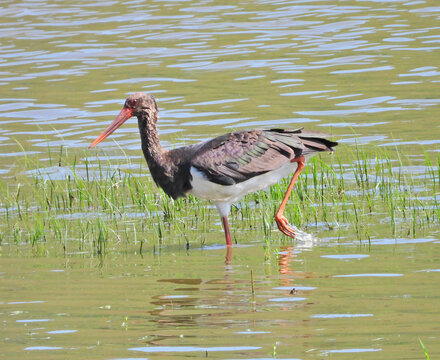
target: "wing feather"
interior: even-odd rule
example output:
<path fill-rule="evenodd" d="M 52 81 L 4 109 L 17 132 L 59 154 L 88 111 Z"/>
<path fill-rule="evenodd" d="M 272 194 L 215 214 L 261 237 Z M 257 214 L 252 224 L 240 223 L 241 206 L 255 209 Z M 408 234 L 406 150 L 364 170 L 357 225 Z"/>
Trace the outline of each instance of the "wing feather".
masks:
<path fill-rule="evenodd" d="M 255 176 L 278 169 L 296 157 L 320 151 L 333 151 L 332 146 L 337 146 L 336 142 L 325 139 L 326 134 L 309 131 L 305 131 L 301 128 L 294 130 L 285 130 L 279 129 L 246 131 L 229 133 L 211 140 L 198 147 L 190 160 L 190 164 L 205 174 L 210 181 L 223 185 L 231 185 L 245 181 Z"/>

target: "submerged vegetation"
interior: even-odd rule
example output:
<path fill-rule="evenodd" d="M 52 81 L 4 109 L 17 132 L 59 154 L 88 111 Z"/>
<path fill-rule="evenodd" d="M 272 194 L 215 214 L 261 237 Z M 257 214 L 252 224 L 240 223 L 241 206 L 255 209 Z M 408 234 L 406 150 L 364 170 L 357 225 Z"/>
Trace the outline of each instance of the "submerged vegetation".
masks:
<path fill-rule="evenodd" d="M 142 158 L 137 166 L 130 163 L 130 159 L 125 158 L 116 166 L 117 159 L 70 158 L 62 148 L 56 155 L 50 153 L 44 164 L 26 158 L 27 169 L 18 181 L 0 181 L 0 240 L 2 244 L 59 244 L 65 252 L 85 251 L 102 254 L 109 246 L 114 247 L 124 243 L 137 245 L 142 253 L 147 247 L 156 248 L 174 241 L 198 245 L 223 241 L 223 236 L 213 241 L 208 236 L 219 232 L 218 214 L 212 206 L 191 196 L 173 201 L 155 187 L 147 173 Z M 292 224 L 312 232 L 326 231 L 333 238 L 344 238 L 349 234 L 362 243 L 371 244 L 371 240 L 378 236 L 376 228 L 381 228 L 381 235 L 394 238 L 418 236 L 430 228 L 440 224 L 440 156 L 433 159 L 426 154 L 423 163 L 413 164 L 403 153 L 383 151 L 379 148 L 346 148 L 338 153 L 313 158 L 300 176 L 285 213 Z M 244 232 L 254 232 L 253 238 L 269 241 L 290 241 L 277 232 L 273 216 L 284 194 L 288 179 L 268 190 L 249 195 L 233 208 L 231 216 L 233 232 L 238 242 L 244 242 Z"/>

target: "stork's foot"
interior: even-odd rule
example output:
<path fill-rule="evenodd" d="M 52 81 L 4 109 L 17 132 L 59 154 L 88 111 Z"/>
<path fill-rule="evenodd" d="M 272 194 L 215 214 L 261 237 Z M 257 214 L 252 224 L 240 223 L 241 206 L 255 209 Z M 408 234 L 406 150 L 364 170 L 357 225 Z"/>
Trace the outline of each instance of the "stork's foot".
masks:
<path fill-rule="evenodd" d="M 275 220 L 277 224 L 278 228 L 281 232 L 287 236 L 292 237 L 290 238 L 295 238 L 295 231 L 288 221 L 287 218 L 282 215 L 280 216 L 275 216 Z"/>

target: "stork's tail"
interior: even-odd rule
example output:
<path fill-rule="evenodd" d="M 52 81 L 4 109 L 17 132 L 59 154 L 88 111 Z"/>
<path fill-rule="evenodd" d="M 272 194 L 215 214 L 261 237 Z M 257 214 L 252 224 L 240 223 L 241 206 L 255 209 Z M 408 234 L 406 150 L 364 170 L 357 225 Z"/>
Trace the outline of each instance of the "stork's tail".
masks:
<path fill-rule="evenodd" d="M 338 142 L 332 141 L 326 138 L 331 136 L 331 135 L 324 133 L 312 131 L 302 131 L 297 135 L 301 140 L 304 145 L 305 145 L 306 149 L 304 152 L 304 155 L 311 152 L 330 151 L 330 152 L 334 151 L 334 147 L 338 145 Z"/>
<path fill-rule="evenodd" d="M 272 131 L 277 131 L 282 132 L 286 134 L 294 134 L 299 138 L 306 149 L 303 151 L 302 155 L 305 155 L 316 152 L 327 151 L 331 152 L 334 151 L 334 147 L 338 145 L 338 143 L 327 139 L 328 137 L 332 137 L 331 135 L 326 133 L 315 131 L 304 130 L 304 128 L 298 128 L 300 129 L 290 130 L 272 129 Z"/>

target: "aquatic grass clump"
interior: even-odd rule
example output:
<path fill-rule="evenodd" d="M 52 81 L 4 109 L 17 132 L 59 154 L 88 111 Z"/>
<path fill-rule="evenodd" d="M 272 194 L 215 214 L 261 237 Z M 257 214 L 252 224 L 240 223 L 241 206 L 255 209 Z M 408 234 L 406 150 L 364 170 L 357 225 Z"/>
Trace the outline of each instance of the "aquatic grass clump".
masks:
<path fill-rule="evenodd" d="M 331 162 L 326 156 L 324 163 L 320 157 L 313 158 L 297 182 L 293 200 L 285 210 L 290 220 L 301 227 L 324 226 L 331 230 L 337 228 L 354 229 L 357 238 L 369 240 L 374 232 L 374 228 L 387 226 L 392 237 L 403 236 L 416 236 L 417 231 L 439 223 L 439 200 L 438 175 L 434 175 L 428 159 L 422 166 L 427 168 L 423 173 L 413 173 L 406 169 L 412 169 L 407 158 L 404 165 L 401 160 L 392 160 L 390 154 L 378 149 L 368 152 L 363 148 L 357 147 L 345 163 L 337 153 Z M 274 186 L 270 189 L 268 202 L 264 193 L 251 194 L 245 201 L 252 199 L 257 203 L 267 201 L 256 221 L 269 211 L 267 206 L 272 206 L 269 212 L 274 213 L 282 197 L 286 182 Z M 402 159 L 404 154 L 398 154 Z"/>
<path fill-rule="evenodd" d="M 205 244 L 210 234 L 221 232 L 213 205 L 191 196 L 173 201 L 153 184 L 141 159 L 139 164 L 132 164 L 129 158 L 118 163 L 106 159 L 72 156 L 62 149 L 54 159 L 50 152 L 46 163 L 28 158 L 23 174 L 15 181 L 0 179 L 0 241 L 4 244 L 60 244 L 64 252 L 85 251 L 102 255 L 108 248 L 123 243 L 138 245 L 141 252 L 147 244 L 155 248 L 182 240 L 187 246 L 193 243 Z M 332 155 L 313 158 L 300 176 L 285 213 L 291 222 L 304 230 L 315 228 L 314 232 L 324 230 L 332 232 L 332 236 L 352 234 L 360 241 L 379 236 L 405 237 L 414 236 L 440 224 L 440 184 L 439 179 L 440 157 L 434 160 L 427 155 L 416 164 L 402 153 L 386 152 L 380 148 L 354 147 Z M 239 242 L 244 242 L 250 232 L 265 241 L 286 240 L 276 229 L 273 217 L 283 197 L 289 178 L 265 191 L 250 194 L 232 208 L 231 221 L 233 231 Z"/>

